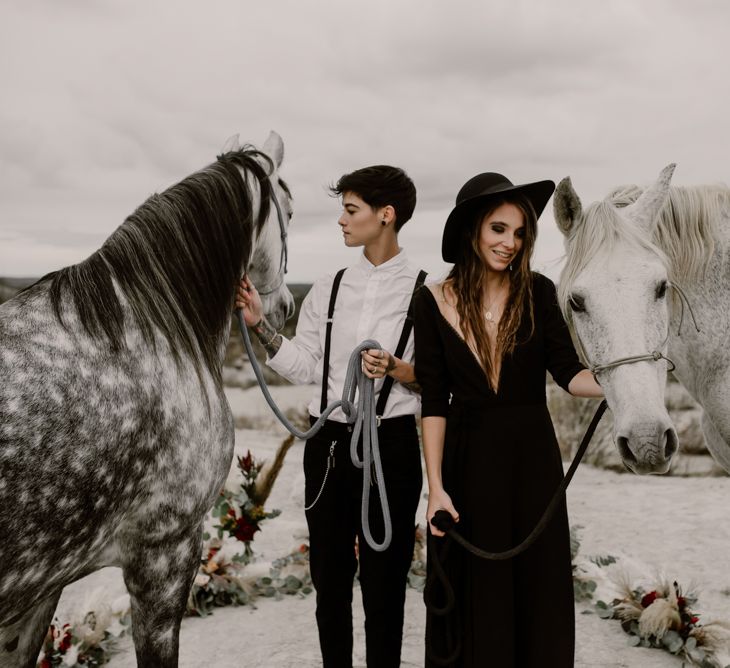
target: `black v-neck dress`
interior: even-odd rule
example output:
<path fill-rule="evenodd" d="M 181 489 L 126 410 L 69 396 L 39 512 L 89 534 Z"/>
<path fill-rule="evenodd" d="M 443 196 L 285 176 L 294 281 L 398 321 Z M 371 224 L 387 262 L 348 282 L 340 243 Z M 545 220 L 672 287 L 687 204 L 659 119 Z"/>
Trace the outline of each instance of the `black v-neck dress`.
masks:
<path fill-rule="evenodd" d="M 422 390 L 422 415 L 447 417 L 442 473 L 444 486 L 461 518 L 456 528 L 468 541 L 488 551 L 503 551 L 520 543 L 536 525 L 563 475 L 559 450 L 546 402 L 546 369 L 563 389 L 582 368 L 557 302 L 555 287 L 545 276 L 533 273 L 534 333 L 529 337 L 529 317 L 524 312 L 514 353 L 503 360 L 497 394 L 489 387 L 485 373 L 471 349 L 441 313 L 432 292 L 425 286 L 417 293 L 414 303 L 415 335 L 415 371 Z M 458 641 L 462 649 L 451 666 L 487 668 L 566 668 L 574 666 L 574 608 L 568 519 L 564 501 L 543 534 L 525 553 L 509 561 L 483 561 L 452 543 L 443 566 L 456 594 L 455 610 L 445 617 L 427 614 L 426 641 L 438 657 L 449 656 Z M 429 569 L 433 550 L 443 539 L 429 536 Z M 443 603 L 437 587 L 431 592 L 439 606 Z M 444 665 L 427 660 L 426 667 Z"/>

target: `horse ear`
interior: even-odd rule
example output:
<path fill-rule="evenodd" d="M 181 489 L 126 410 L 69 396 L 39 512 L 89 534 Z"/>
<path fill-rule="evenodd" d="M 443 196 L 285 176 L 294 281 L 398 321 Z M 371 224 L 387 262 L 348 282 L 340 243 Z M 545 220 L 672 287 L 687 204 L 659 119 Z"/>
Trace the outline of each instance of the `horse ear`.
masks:
<path fill-rule="evenodd" d="M 566 237 L 570 235 L 573 230 L 576 223 L 580 218 L 582 214 L 582 206 L 579 198 L 572 185 L 570 177 L 565 177 L 559 183 L 555 191 L 553 200 L 554 218 L 560 230 Z"/>
<path fill-rule="evenodd" d="M 230 152 L 239 151 L 241 147 L 240 146 L 239 134 L 237 133 L 228 138 L 224 144 L 222 151 L 223 154 Z"/>
<path fill-rule="evenodd" d="M 269 156 L 274 163 L 277 169 L 280 167 L 284 156 L 284 144 L 280 135 L 272 130 L 263 145 L 262 152 Z"/>
<path fill-rule="evenodd" d="M 631 205 L 624 209 L 624 215 L 631 218 L 638 225 L 647 232 L 651 232 L 652 227 L 665 203 L 668 196 L 670 183 L 676 164 L 672 162 L 662 170 L 656 182 L 644 191 L 642 195 Z"/>

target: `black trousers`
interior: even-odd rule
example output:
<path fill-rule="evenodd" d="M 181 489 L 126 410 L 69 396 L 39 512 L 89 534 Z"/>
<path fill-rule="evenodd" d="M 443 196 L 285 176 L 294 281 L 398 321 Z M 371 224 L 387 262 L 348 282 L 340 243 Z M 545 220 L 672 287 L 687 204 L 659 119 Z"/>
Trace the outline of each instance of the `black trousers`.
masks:
<path fill-rule="evenodd" d="M 365 617 L 367 667 L 387 668 L 400 666 L 406 580 L 413 554 L 415 534 L 415 516 L 422 484 L 420 449 L 414 416 L 408 415 L 382 421 L 378 432 L 383 471 L 393 530 L 392 542 L 386 551 L 376 552 L 367 545 L 362 532 L 361 519 L 362 471 L 353 465 L 349 454 L 351 430 L 346 424 L 328 421 L 320 432 L 306 443 L 304 457 L 305 487 L 305 505 L 310 506 L 321 489 L 331 446 L 334 453 L 334 467 L 330 467 L 326 484 L 316 504 L 306 514 L 310 535 L 310 566 L 313 583 L 317 593 L 316 616 L 324 668 L 350 668 L 352 664 L 352 588 L 359 558 L 361 591 Z M 369 516 L 371 532 L 376 542 L 382 542 L 384 532 L 377 485 L 371 487 Z M 357 536 L 358 556 L 354 549 Z"/>

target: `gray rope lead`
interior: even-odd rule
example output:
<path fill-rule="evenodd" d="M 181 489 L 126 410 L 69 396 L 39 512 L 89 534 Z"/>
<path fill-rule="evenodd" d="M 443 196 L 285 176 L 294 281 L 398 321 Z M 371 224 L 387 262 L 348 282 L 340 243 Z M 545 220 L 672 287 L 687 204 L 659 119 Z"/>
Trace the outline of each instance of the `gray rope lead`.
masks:
<path fill-rule="evenodd" d="M 364 537 L 369 546 L 375 551 L 381 552 L 387 549 L 392 539 L 392 525 L 385 486 L 377 434 L 373 380 L 366 377 L 362 370 L 361 352 L 370 349 L 383 349 L 378 342 L 368 339 L 359 344 L 352 352 L 349 359 L 341 398 L 329 404 L 309 430 L 301 431 L 290 422 L 276 404 L 268 389 L 261 369 L 255 356 L 246 325 L 241 310 L 237 308 L 236 315 L 245 348 L 258 383 L 267 402 L 284 427 L 293 435 L 302 440 L 307 440 L 319 432 L 328 416 L 337 408 L 341 407 L 350 425 L 354 425 L 350 448 L 353 465 L 363 469 L 363 491 L 361 509 L 361 519 Z M 371 463 L 375 466 L 375 482 L 378 486 L 385 533 L 383 543 L 377 543 L 373 538 L 370 530 L 368 509 L 371 480 Z M 363 461 L 357 457 L 357 445 L 361 433 L 363 433 Z M 355 402 L 356 391 L 359 395 L 356 407 Z"/>
<path fill-rule="evenodd" d="M 358 382 L 358 388 L 362 410 L 358 410 L 350 446 L 350 454 L 352 462 L 355 467 L 363 469 L 363 485 L 361 501 L 361 521 L 363 534 L 369 546 L 376 551 L 384 551 L 390 544 L 392 537 L 392 527 L 379 448 L 379 441 L 377 435 L 377 422 L 375 412 L 374 383 L 360 371 Z M 379 490 L 379 497 L 384 523 L 384 535 L 383 542 L 378 545 L 372 536 L 369 520 L 369 504 L 371 481 L 371 467 L 374 463 L 375 471 L 375 481 Z M 371 348 L 380 348 L 379 343 L 372 341 L 366 341 L 358 347 L 359 351 Z M 357 447 L 361 430 L 363 434 L 363 457 L 362 461 L 358 458 Z"/>

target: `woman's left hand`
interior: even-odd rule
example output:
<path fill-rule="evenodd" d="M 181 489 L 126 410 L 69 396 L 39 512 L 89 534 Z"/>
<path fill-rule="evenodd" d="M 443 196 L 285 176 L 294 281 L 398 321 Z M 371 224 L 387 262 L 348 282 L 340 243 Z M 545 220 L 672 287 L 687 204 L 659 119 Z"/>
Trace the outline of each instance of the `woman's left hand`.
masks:
<path fill-rule="evenodd" d="M 373 379 L 382 378 L 395 367 L 395 358 L 387 351 L 380 349 L 369 349 L 361 352 L 362 364 L 363 371 L 367 377 Z"/>

